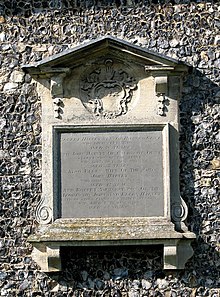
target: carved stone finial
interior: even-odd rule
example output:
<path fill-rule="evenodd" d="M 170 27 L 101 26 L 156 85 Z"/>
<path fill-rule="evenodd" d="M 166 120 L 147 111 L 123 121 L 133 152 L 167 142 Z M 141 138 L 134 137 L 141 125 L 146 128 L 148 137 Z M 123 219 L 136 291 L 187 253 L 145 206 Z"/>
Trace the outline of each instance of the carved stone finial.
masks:
<path fill-rule="evenodd" d="M 166 106 L 167 97 L 166 99 L 167 89 L 167 76 L 158 76 L 160 77 L 155 77 L 155 87 L 156 95 L 158 98 L 158 115 L 163 116 L 165 116 Z"/>
<path fill-rule="evenodd" d="M 53 101 L 54 107 L 54 117 L 58 119 L 60 119 L 62 118 L 63 108 L 64 107 L 63 100 L 63 80 L 66 75 L 66 73 L 60 73 L 51 77 L 51 93 Z"/>
<path fill-rule="evenodd" d="M 158 115 L 163 116 L 165 116 L 165 103 L 166 99 L 164 94 L 162 93 L 157 93 L 158 101 Z"/>

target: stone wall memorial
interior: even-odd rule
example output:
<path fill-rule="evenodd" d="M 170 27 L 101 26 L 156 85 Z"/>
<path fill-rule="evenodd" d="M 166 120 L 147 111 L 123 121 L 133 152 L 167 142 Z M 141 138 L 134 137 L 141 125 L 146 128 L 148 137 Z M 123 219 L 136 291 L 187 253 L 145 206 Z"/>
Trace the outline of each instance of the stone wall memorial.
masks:
<path fill-rule="evenodd" d="M 33 258 L 45 272 L 61 271 L 62 267 L 60 251 L 63 246 L 138 245 L 163 245 L 163 269 L 183 269 L 186 262 L 194 253 L 190 244 L 195 235 L 185 225 L 188 209 L 179 192 L 179 123 L 178 106 L 181 93 L 180 89 L 182 77 L 188 68 L 182 63 L 110 36 L 106 36 L 68 50 L 30 65 L 23 66 L 23 70 L 28 73 L 38 82 L 37 89 L 42 101 L 42 197 L 36 208 L 36 218 L 40 225 L 35 235 L 30 236 L 28 240 L 34 245 Z"/>
<path fill-rule="evenodd" d="M 220 10 L 218 1 L 194 1 L 184 0 L 162 1 L 108 0 L 98 1 L 92 0 L 80 1 L 62 0 L 40 1 L 19 1 L 0 1 L 0 114 L 0 279 L 0 296 L 48 297 L 69 296 L 122 296 L 126 297 L 153 296 L 173 297 L 178 296 L 220 296 L 219 219 L 219 179 L 220 161 L 219 152 L 220 134 L 219 130 L 220 76 Z"/>

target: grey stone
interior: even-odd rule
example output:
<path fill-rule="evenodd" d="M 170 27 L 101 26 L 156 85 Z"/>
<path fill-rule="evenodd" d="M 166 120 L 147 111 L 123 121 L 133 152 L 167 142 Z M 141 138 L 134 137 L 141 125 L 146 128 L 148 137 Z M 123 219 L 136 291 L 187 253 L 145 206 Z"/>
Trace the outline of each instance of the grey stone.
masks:
<path fill-rule="evenodd" d="M 0 279 L 1 281 L 6 279 L 7 277 L 7 273 L 2 271 L 0 271 Z"/>
<path fill-rule="evenodd" d="M 111 278 L 110 273 L 109 273 L 106 271 L 105 270 L 103 277 L 105 280 L 109 280 Z"/>
<path fill-rule="evenodd" d="M 99 290 L 103 290 L 105 286 L 105 282 L 99 279 L 96 279 L 95 282 L 95 287 Z"/>
<path fill-rule="evenodd" d="M 83 281 L 86 281 L 88 277 L 88 272 L 84 270 L 81 272 L 81 274 Z"/>
<path fill-rule="evenodd" d="M 144 278 L 147 279 L 151 279 L 153 276 L 153 272 L 152 271 L 148 271 L 144 273 Z"/>
<path fill-rule="evenodd" d="M 87 281 L 88 284 L 88 288 L 93 289 L 95 288 L 95 282 L 90 278 L 89 277 Z"/>
<path fill-rule="evenodd" d="M 113 279 L 117 280 L 128 276 L 128 269 L 124 268 L 116 268 L 115 270 L 114 268 L 113 275 Z"/>
<path fill-rule="evenodd" d="M 28 280 L 24 280 L 20 286 L 19 287 L 19 292 L 21 292 L 27 289 L 29 286 L 30 285 Z"/>

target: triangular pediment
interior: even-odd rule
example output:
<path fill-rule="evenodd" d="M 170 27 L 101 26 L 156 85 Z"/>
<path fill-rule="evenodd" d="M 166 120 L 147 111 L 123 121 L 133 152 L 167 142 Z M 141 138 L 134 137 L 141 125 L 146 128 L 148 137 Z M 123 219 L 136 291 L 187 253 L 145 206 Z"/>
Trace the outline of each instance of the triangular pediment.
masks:
<path fill-rule="evenodd" d="M 61 72 L 64 67 L 69 69 L 74 68 L 83 63 L 84 63 L 94 57 L 102 56 L 111 54 L 127 61 L 134 60 L 146 67 L 146 70 L 153 71 L 159 71 L 163 70 L 179 72 L 185 71 L 187 67 L 182 63 L 174 59 L 141 47 L 120 39 L 109 36 L 107 36 L 94 40 L 64 51 L 58 54 L 49 57 L 42 60 L 31 65 L 24 65 L 23 70 L 31 74 L 38 74 L 52 71 L 51 70 L 60 69 Z"/>

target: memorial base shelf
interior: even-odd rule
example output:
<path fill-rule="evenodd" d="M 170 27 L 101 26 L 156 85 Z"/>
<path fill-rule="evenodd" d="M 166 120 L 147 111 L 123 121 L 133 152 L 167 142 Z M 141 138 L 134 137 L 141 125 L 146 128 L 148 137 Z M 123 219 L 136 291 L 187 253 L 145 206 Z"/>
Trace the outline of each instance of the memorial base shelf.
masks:
<path fill-rule="evenodd" d="M 163 268 L 167 270 L 180 269 L 184 269 L 186 261 L 193 256 L 193 251 L 191 243 L 195 237 L 195 234 L 191 232 L 185 232 L 181 233 L 174 230 L 174 226 L 170 221 L 156 218 L 152 219 L 138 218 L 119 218 L 115 219 L 107 218 L 94 218 L 90 219 L 59 219 L 50 225 L 40 226 L 35 234 L 29 237 L 29 241 L 34 247 L 32 254 L 34 261 L 40 266 L 42 271 L 47 272 L 57 272 L 62 270 L 60 252 L 61 247 L 98 246 L 155 245 L 163 245 Z"/>

